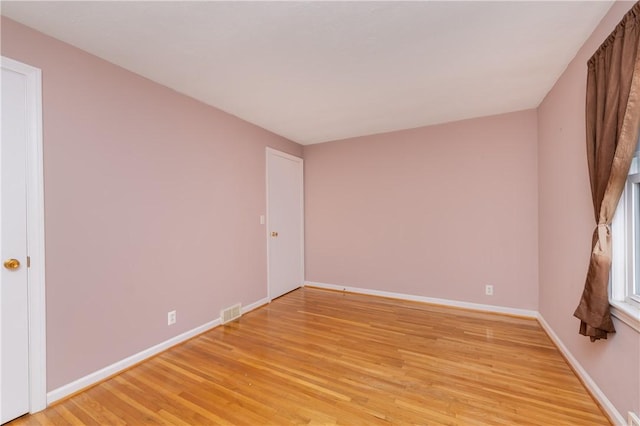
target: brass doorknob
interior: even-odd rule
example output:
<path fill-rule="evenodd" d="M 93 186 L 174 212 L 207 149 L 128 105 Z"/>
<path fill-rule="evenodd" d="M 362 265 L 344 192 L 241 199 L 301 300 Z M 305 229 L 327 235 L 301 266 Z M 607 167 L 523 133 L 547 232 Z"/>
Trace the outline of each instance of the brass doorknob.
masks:
<path fill-rule="evenodd" d="M 7 269 L 11 270 L 15 270 L 19 268 L 20 264 L 20 262 L 16 259 L 12 259 L 9 259 L 4 262 L 4 267 Z"/>
<path fill-rule="evenodd" d="M 272 233 L 271 231 L 271 236 L 274 237 L 278 237 L 278 232 L 273 231 Z"/>

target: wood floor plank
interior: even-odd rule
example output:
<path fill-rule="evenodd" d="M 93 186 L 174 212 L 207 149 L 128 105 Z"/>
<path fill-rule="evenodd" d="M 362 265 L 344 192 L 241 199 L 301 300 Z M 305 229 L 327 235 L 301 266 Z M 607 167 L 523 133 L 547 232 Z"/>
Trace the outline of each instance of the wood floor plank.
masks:
<path fill-rule="evenodd" d="M 290 293 L 228 324 L 211 330 L 43 411 L 11 422 L 10 426 L 37 425 L 149 425 L 278 425 L 291 424 L 324 425 L 606 425 L 610 424 L 536 320 L 405 301 L 309 288 L 303 288 Z"/>

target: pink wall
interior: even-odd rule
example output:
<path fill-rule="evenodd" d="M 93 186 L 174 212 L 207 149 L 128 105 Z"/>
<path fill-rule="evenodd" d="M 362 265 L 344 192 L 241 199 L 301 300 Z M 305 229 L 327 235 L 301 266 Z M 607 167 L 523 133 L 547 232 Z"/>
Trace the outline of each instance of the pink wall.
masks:
<path fill-rule="evenodd" d="M 270 146 L 301 156 L 302 147 L 2 17 L 2 54 L 43 69 L 47 278 L 48 387 L 49 391 L 217 317 L 220 308 L 239 301 L 246 305 L 266 296 L 266 259 L 264 233 L 257 216 L 265 213 L 264 146 Z M 584 91 L 587 59 L 633 3 L 616 3 L 538 109 L 305 147 L 306 176 L 306 280 L 539 311 L 622 414 L 640 410 L 640 337 L 623 323 L 615 322 L 619 332 L 607 341 L 594 344 L 577 335 L 578 321 L 571 315 L 579 299 L 586 270 L 593 222 L 584 148 Z M 166 313 L 173 308 L 179 312 L 176 326 L 166 327 Z M 495 296 L 484 296 L 484 284 L 494 284 Z"/>
<path fill-rule="evenodd" d="M 539 215 L 540 241 L 539 256 L 540 266 L 539 311 L 564 343 L 625 418 L 628 411 L 640 412 L 640 335 L 623 323 L 615 320 L 617 332 L 609 340 L 593 343 L 578 334 L 579 321 L 572 316 L 581 295 L 589 259 L 591 236 L 595 225 L 589 185 L 586 155 L 584 111 L 586 78 L 586 62 L 631 7 L 633 2 L 617 2 L 611 9 L 557 82 L 538 109 L 539 125 Z"/>
<path fill-rule="evenodd" d="M 305 146 L 306 280 L 311 281 L 446 299 L 536 310 L 538 305 L 537 218 L 537 116 L 534 110 L 501 115 L 315 145 Z M 491 297 L 483 295 L 485 284 L 494 284 L 496 294 Z"/>
<path fill-rule="evenodd" d="M 270 146 L 301 156 L 302 148 L 298 145 L 12 21 L 2 17 L 2 54 L 43 69 L 44 158 L 45 180 L 48 387 L 49 391 L 218 317 L 221 308 L 239 302 L 249 304 L 267 296 L 265 228 L 259 224 L 259 216 L 265 213 L 265 146 Z M 166 326 L 167 311 L 177 309 L 178 323 L 173 327 Z"/>

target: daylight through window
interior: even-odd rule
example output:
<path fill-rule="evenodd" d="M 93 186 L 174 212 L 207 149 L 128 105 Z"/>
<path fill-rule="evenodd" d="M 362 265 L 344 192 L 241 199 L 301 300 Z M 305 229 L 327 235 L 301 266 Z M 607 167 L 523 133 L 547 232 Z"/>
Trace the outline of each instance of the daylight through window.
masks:
<path fill-rule="evenodd" d="M 630 168 L 626 184 L 615 214 L 612 225 L 613 256 L 612 260 L 611 285 L 611 304 L 615 308 L 614 313 L 619 319 L 635 322 L 634 328 L 640 328 L 640 144 L 636 149 Z"/>

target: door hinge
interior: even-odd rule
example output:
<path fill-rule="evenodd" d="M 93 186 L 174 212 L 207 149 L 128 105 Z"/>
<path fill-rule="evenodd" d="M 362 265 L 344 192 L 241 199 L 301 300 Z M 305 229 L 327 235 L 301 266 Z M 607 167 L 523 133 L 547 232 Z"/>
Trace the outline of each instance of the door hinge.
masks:
<path fill-rule="evenodd" d="M 27 256 L 27 268 L 30 268 L 31 261 L 30 256 Z"/>

